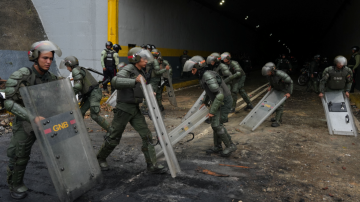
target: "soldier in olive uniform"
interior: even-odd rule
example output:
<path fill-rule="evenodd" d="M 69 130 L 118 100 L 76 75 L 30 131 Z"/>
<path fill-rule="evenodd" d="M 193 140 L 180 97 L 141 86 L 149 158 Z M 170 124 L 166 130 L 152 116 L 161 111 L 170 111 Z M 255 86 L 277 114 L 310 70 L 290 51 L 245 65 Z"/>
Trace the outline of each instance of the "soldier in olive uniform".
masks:
<path fill-rule="evenodd" d="M 227 65 L 230 70 L 231 73 L 234 74 L 240 73 L 240 76 L 233 80 L 231 87 L 231 91 L 233 99 L 233 103 L 232 107 L 231 112 L 235 112 L 236 105 L 237 101 L 237 93 L 239 93 L 243 99 L 247 104 L 245 110 L 249 109 L 253 109 L 250 99 L 246 92 L 245 93 L 244 85 L 246 78 L 245 72 L 243 70 L 237 61 L 231 60 L 231 56 L 229 52 L 224 52 L 221 56 L 221 60 Z"/>
<path fill-rule="evenodd" d="M 279 70 L 281 70 L 285 72 L 286 73 L 290 73 L 292 71 L 292 67 L 291 62 L 287 59 L 285 54 L 282 54 L 280 59 L 277 62 L 276 68 Z"/>
<path fill-rule="evenodd" d="M 232 74 L 226 64 L 221 63 L 221 58 L 220 54 L 215 52 L 215 53 L 210 54 L 207 58 L 206 63 L 207 61 L 207 64 L 212 66 L 212 70 L 219 74 L 222 78 L 229 89 L 231 92 L 231 85 L 233 80 L 239 78 L 241 75 L 241 73 L 239 72 L 234 73 L 236 74 Z"/>
<path fill-rule="evenodd" d="M 313 60 L 310 64 L 310 77 L 311 77 L 308 83 L 308 91 L 311 91 L 312 89 L 316 92 L 314 93 L 319 93 L 319 89 L 318 91 L 319 86 L 318 79 L 318 75 L 320 68 L 319 69 L 320 63 L 319 64 L 320 59 L 320 55 L 315 55 Z"/>
<path fill-rule="evenodd" d="M 31 149 L 36 139 L 36 137 L 30 122 L 32 119 L 37 123 L 45 118 L 41 117 L 30 117 L 30 116 L 24 106 L 19 90 L 20 87 L 25 86 L 32 86 L 57 80 L 57 77 L 48 71 L 49 70 L 54 57 L 55 52 L 60 58 L 61 54 L 61 51 L 58 46 L 50 41 L 41 41 L 33 44 L 28 54 L 29 61 L 35 62 L 31 68 L 25 67 L 21 68 L 13 73 L 7 81 L 5 90 L 6 100 L 4 103 L 6 110 L 14 114 L 15 118 L 13 122 L 13 134 L 7 151 L 7 155 L 9 158 L 9 162 L 7 170 L 7 181 L 9 186 L 11 197 L 15 199 L 21 199 L 26 197 L 28 188 L 23 184 L 23 179 L 28 162 L 30 158 Z"/>
<path fill-rule="evenodd" d="M 352 55 L 350 60 L 349 61 L 348 67 L 352 69 L 353 73 L 353 79 L 354 77 L 353 83 L 351 88 L 350 93 L 353 93 L 355 88 L 358 90 L 360 90 L 360 75 L 359 70 L 360 68 L 358 68 L 360 64 L 360 60 L 359 47 L 357 46 L 353 46 L 352 49 L 353 55 Z"/>
<path fill-rule="evenodd" d="M 183 55 L 181 55 L 179 59 L 180 60 L 181 70 L 181 78 L 182 78 L 186 75 L 187 78 L 189 75 L 187 72 L 184 74 L 183 69 L 185 62 L 191 58 L 188 54 L 188 52 L 189 51 L 185 50 L 183 51 Z"/>
<path fill-rule="evenodd" d="M 236 150 L 236 145 L 232 142 L 231 138 L 223 124 L 225 122 L 231 107 L 232 103 L 232 98 L 230 90 L 227 87 L 225 83 L 217 73 L 209 70 L 205 70 L 205 60 L 200 56 L 193 56 L 190 60 L 186 61 L 183 71 L 186 72 L 191 72 L 199 78 L 201 87 L 206 91 L 206 96 L 200 109 L 206 105 L 211 101 L 211 104 L 209 113 L 207 116 L 211 118 L 211 126 L 213 130 L 214 140 L 214 145 L 211 149 L 207 150 L 207 153 L 219 153 L 225 157 L 230 156 L 231 153 Z M 222 141 L 225 145 L 225 149 L 222 148 Z"/>
<path fill-rule="evenodd" d="M 167 171 L 163 166 L 156 164 L 156 155 L 154 147 L 152 144 L 152 134 L 148 127 L 144 117 L 141 113 L 139 107 L 139 103 L 142 103 L 145 97 L 141 88 L 141 78 L 145 78 L 145 73 L 143 69 L 148 62 L 152 62 L 153 58 L 150 52 L 139 47 L 134 47 L 128 53 L 129 64 L 122 68 L 112 80 L 110 84 L 117 89 L 117 103 L 114 109 L 114 118 L 108 132 L 105 136 L 105 140 L 97 156 L 100 166 L 102 170 L 108 170 L 109 168 L 106 159 L 120 142 L 123 133 L 127 124 L 130 123 L 139 134 L 141 137 L 143 145 L 141 149 L 144 154 L 147 165 L 147 170 L 152 173 L 163 173 Z"/>
<path fill-rule="evenodd" d="M 60 65 L 60 68 L 64 68 L 66 67 L 68 71 L 72 72 L 72 74 L 74 81 L 74 85 L 73 89 L 75 94 L 80 94 L 82 98 L 82 104 L 80 110 L 83 116 L 85 115 L 86 111 L 90 109 L 90 115 L 92 119 L 96 122 L 103 128 L 108 131 L 109 127 L 109 123 L 102 117 L 100 115 L 100 103 L 102 96 L 101 90 L 99 88 L 99 84 L 91 74 L 86 68 L 80 66 L 77 58 L 73 56 L 68 56 L 62 61 L 62 65 Z"/>
<path fill-rule="evenodd" d="M 157 60 L 158 60 L 160 68 L 160 70 L 166 69 L 166 67 L 169 67 L 169 75 L 172 79 L 173 71 L 172 73 L 172 68 L 168 61 L 163 59 L 162 56 L 158 56 Z M 156 93 L 156 96 L 159 106 L 161 106 L 161 109 L 165 109 L 164 108 L 162 104 L 162 93 L 164 90 L 165 85 L 161 85 L 159 88 L 159 93 Z M 166 72 L 167 71 L 163 72 L 166 73 Z M 165 78 L 160 78 L 163 79 Z M 168 81 L 163 81 L 166 82 Z"/>
<path fill-rule="evenodd" d="M 112 51 L 113 43 L 109 41 L 107 41 L 105 45 L 106 49 L 104 49 L 101 53 L 101 64 L 103 69 L 104 79 L 103 78 L 104 81 L 110 78 L 110 80 L 115 76 L 116 72 L 116 64 L 119 64 L 119 58 L 114 56 L 116 52 L 113 49 Z M 108 92 L 107 85 L 107 83 L 106 82 L 103 86 L 103 90 L 106 92 Z M 111 90 L 113 93 L 115 89 L 111 86 Z"/>
<path fill-rule="evenodd" d="M 277 70 L 274 63 L 270 62 L 265 64 L 265 65 L 262 69 L 262 75 L 267 77 L 268 80 L 270 84 L 268 90 L 269 92 L 272 88 L 273 89 L 287 93 L 284 95 L 288 98 L 289 98 L 293 91 L 293 82 L 288 74 L 287 74 L 281 70 Z M 275 118 L 273 118 L 270 120 L 274 123 L 271 124 L 272 127 L 276 127 L 280 126 L 280 123 L 282 123 L 283 110 L 285 102 L 284 102 L 277 108 L 275 112 L 276 112 Z"/>
<path fill-rule="evenodd" d="M 119 56 L 118 52 L 121 50 L 122 50 L 120 45 L 118 44 L 114 44 L 113 47 L 114 52 L 115 50 L 114 56 L 113 54 L 115 61 L 116 71 L 118 70 L 118 66 L 120 62 L 119 61 Z"/>
<path fill-rule="evenodd" d="M 320 92 L 319 96 L 322 97 L 324 96 L 324 92 L 335 91 L 340 91 L 345 92 L 346 96 L 349 97 L 349 93 L 351 88 L 353 75 L 351 68 L 347 67 L 347 59 L 342 56 L 338 56 L 334 58 L 334 62 L 335 66 L 331 66 L 326 68 L 323 73 L 322 79 L 320 83 Z"/>
<path fill-rule="evenodd" d="M 320 63 L 320 68 L 319 72 L 321 72 L 322 73 L 325 69 L 326 68 L 330 66 L 330 62 L 329 64 L 327 57 L 323 57 L 323 58 Z"/>

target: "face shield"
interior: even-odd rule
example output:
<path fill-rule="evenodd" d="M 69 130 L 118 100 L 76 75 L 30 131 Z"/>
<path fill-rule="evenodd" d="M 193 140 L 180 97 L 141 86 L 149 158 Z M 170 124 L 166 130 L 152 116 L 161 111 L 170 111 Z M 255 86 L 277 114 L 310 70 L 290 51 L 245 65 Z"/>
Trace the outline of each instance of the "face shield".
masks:
<path fill-rule="evenodd" d="M 193 68 L 195 68 L 195 64 L 197 64 L 195 62 L 191 60 L 187 60 L 184 65 L 183 70 L 183 72 L 188 72 L 192 71 Z"/>
<path fill-rule="evenodd" d="M 274 63 L 270 62 L 268 63 L 266 63 L 264 67 L 262 69 L 262 75 L 264 76 L 268 76 L 268 73 L 272 70 L 274 69 L 275 65 Z"/>
<path fill-rule="evenodd" d="M 65 66 L 65 61 L 63 60 L 60 62 L 59 69 L 67 69 L 66 64 Z"/>
<path fill-rule="evenodd" d="M 216 57 L 215 57 L 211 55 L 207 57 L 206 63 L 209 65 L 211 65 L 212 60 L 213 61 L 216 61 Z"/>
<path fill-rule="evenodd" d="M 226 58 L 227 59 L 229 60 L 231 57 L 230 53 L 226 52 L 225 51 L 222 55 L 221 53 L 221 59 L 223 62 Z"/>
<path fill-rule="evenodd" d="M 141 51 L 135 54 L 138 56 L 140 56 L 141 59 L 145 60 L 149 63 L 150 63 L 154 62 L 154 58 L 150 51 L 143 49 L 141 49 Z"/>

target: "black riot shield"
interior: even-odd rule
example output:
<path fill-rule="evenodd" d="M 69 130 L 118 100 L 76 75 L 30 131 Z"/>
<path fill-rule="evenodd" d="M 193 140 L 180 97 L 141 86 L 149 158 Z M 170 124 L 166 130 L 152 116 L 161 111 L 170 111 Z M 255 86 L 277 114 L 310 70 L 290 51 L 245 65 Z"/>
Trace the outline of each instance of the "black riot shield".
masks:
<path fill-rule="evenodd" d="M 102 178 L 101 171 L 99 166 L 93 149 L 76 99 L 70 81 L 67 79 L 46 83 L 28 87 L 19 88 L 25 106 L 28 111 L 31 118 L 31 123 L 36 136 L 58 196 L 62 202 L 69 202 L 74 200 L 87 191 L 96 184 L 100 182 Z M 35 122 L 40 119 L 41 121 Z"/>

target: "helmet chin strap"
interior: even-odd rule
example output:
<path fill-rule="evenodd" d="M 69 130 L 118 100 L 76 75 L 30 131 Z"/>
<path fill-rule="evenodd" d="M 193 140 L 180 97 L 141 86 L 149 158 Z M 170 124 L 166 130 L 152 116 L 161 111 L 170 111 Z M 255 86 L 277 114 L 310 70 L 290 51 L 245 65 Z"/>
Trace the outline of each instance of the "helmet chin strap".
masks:
<path fill-rule="evenodd" d="M 49 71 L 47 70 L 46 70 L 40 67 L 40 64 L 39 66 L 37 59 L 35 62 L 35 66 L 36 64 L 37 66 L 38 67 L 40 71 L 45 73 Z"/>

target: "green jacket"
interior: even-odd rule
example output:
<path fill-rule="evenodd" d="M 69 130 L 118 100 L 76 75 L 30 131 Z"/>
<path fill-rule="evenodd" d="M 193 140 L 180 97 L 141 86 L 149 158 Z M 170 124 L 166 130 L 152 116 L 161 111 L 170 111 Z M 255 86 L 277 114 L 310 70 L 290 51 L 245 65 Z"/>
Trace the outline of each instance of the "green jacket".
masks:
<path fill-rule="evenodd" d="M 323 93 L 326 91 L 325 86 L 326 84 L 327 90 L 327 91 L 336 90 L 342 90 L 348 92 L 350 91 L 353 80 L 353 73 L 350 67 L 345 66 L 339 70 L 334 66 L 330 66 L 325 69 L 322 76 L 322 80 L 320 82 L 320 92 Z"/>
<path fill-rule="evenodd" d="M 291 94 L 292 94 L 293 90 L 293 82 L 289 75 L 284 72 L 280 70 L 273 70 L 271 76 L 267 76 L 267 78 L 270 84 L 271 88 L 275 89 L 276 90 Z"/>

